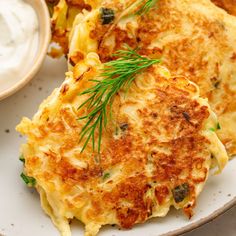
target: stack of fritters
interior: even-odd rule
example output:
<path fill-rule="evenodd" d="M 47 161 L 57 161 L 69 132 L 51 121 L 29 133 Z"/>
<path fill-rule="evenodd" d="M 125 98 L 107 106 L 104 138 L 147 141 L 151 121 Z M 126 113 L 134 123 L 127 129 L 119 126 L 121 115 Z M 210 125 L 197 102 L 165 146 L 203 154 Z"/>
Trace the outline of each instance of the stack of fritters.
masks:
<path fill-rule="evenodd" d="M 75 217 L 85 224 L 85 236 L 95 236 L 102 225 L 116 224 L 123 228 L 131 228 L 134 224 L 145 222 L 148 218 L 165 216 L 172 204 L 176 209 L 182 208 L 188 217 L 192 216 L 197 197 L 204 187 L 211 167 L 217 165 L 220 172 L 226 165 L 228 158 L 223 142 L 231 156 L 236 153 L 236 115 L 235 111 L 236 47 L 236 19 L 220 9 L 208 0 L 160 0 L 144 14 L 139 12 L 145 2 L 132 0 L 121 1 L 69 1 L 61 0 L 54 9 L 53 24 L 54 40 L 60 43 L 68 57 L 69 71 L 63 84 L 52 93 L 42 104 L 33 119 L 23 118 L 22 122 L 17 126 L 17 130 L 28 137 L 27 143 L 22 146 L 21 150 L 25 160 L 25 174 L 36 179 L 36 187 L 40 194 L 42 206 L 58 228 L 63 236 L 71 236 L 69 221 Z M 79 108 L 89 96 L 81 93 L 95 84 L 94 80 L 103 80 L 101 73 L 104 68 L 104 63 L 117 59 L 114 54 L 117 50 L 127 48 L 127 45 L 146 58 L 162 58 L 162 65 L 154 65 L 138 74 L 128 90 L 122 89 L 115 94 L 107 125 L 103 130 L 100 154 L 94 150 L 91 139 L 82 153 L 81 132 L 87 121 L 79 118 L 89 114 L 90 110 L 86 105 Z M 99 131 L 95 130 L 95 140 L 99 135 Z"/>

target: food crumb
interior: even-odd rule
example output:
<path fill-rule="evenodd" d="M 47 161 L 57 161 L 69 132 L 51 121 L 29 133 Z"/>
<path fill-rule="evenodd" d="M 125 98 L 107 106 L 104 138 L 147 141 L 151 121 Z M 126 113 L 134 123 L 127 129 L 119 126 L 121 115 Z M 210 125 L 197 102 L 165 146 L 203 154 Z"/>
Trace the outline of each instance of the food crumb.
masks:
<path fill-rule="evenodd" d="M 10 130 L 9 129 L 5 129 L 5 133 L 10 133 Z"/>

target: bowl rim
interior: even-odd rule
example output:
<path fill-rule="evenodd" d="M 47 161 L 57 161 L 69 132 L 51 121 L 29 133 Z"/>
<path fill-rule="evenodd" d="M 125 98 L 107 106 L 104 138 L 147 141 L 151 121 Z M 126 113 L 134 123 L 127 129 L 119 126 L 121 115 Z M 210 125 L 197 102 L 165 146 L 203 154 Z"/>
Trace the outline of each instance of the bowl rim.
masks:
<path fill-rule="evenodd" d="M 34 59 L 34 63 L 27 73 L 20 78 L 14 85 L 0 93 L 0 101 L 12 95 L 25 86 L 36 74 L 39 70 L 47 54 L 48 47 L 50 43 L 51 39 L 50 15 L 45 1 L 43 0 L 34 0 L 37 6 L 40 6 L 40 8 L 34 6 L 34 5 L 31 0 L 26 0 L 26 2 L 30 4 L 34 9 L 37 15 L 39 24 L 39 39 L 42 40 L 42 44 L 39 40 L 38 49 Z M 41 27 L 43 27 L 43 31 L 44 33 L 43 37 L 40 37 Z"/>

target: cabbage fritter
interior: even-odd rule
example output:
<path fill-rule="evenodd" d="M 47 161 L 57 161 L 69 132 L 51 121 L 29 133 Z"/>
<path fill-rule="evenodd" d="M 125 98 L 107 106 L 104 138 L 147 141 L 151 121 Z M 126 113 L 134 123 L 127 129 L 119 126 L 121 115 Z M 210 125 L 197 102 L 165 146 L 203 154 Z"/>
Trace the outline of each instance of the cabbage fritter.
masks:
<path fill-rule="evenodd" d="M 216 161 L 221 171 L 227 162 L 227 152 L 214 131 L 218 127 L 218 122 L 205 99 L 200 98 L 197 86 L 185 78 L 180 76 L 172 77 L 166 68 L 159 66 L 153 66 L 137 76 L 128 91 L 121 90 L 115 96 L 112 108 L 112 114 L 102 135 L 101 154 L 94 153 L 90 142 L 81 154 L 82 145 L 79 141 L 81 130 L 85 123 L 80 117 L 88 114 L 87 107 L 77 108 L 87 99 L 87 95 L 78 95 L 87 88 L 91 87 L 94 83 L 91 79 L 102 79 L 98 76 L 103 67 L 97 54 L 90 53 L 76 65 L 76 73 L 68 72 L 65 82 L 57 89 L 42 104 L 33 119 L 23 118 L 22 122 L 17 126 L 17 130 L 28 137 L 28 142 L 22 146 L 21 150 L 25 160 L 25 174 L 36 179 L 36 187 L 40 194 L 42 205 L 47 214 L 49 214 L 63 236 L 71 236 L 69 224 L 70 219 L 77 218 L 85 224 L 85 236 L 95 236 L 102 225 L 111 224 L 116 224 L 125 229 L 131 228 L 134 224 L 143 222 L 152 217 L 164 217 L 172 204 L 177 209 L 182 208 L 188 217 L 192 216 L 197 197 L 201 191 L 208 177 L 209 169 L 212 163 Z"/>
<path fill-rule="evenodd" d="M 100 0 L 93 1 L 89 0 L 46 0 L 47 3 L 52 16 L 52 41 L 60 45 L 60 49 L 53 47 L 51 48 L 50 55 L 53 57 L 57 57 L 63 55 L 61 54 L 67 55 L 69 48 L 68 49 L 70 31 L 71 31 L 74 20 L 77 14 L 85 10 L 91 11 L 92 9 L 99 8 L 104 1 Z M 216 5 L 226 10 L 228 13 L 236 16 L 236 0 L 212 0 Z M 128 2 L 130 1 L 126 0 L 126 4 Z"/>
<path fill-rule="evenodd" d="M 133 48 L 139 48 L 141 54 L 147 55 L 152 58 L 162 58 L 164 65 L 175 75 L 183 75 L 188 77 L 200 87 L 200 92 L 201 96 L 208 98 L 210 105 L 215 113 L 218 115 L 221 129 L 217 131 L 220 138 L 225 145 L 230 155 L 236 154 L 236 108 L 235 104 L 236 98 L 236 28 L 236 18 L 223 11 L 207 0 L 187 0 L 183 1 L 175 0 L 159 0 L 156 5 L 148 13 L 141 15 L 135 14 L 140 6 L 135 0 L 129 0 L 125 1 L 105 1 L 101 7 L 90 12 L 86 11 L 76 17 L 72 31 L 70 45 L 69 62 L 72 67 L 89 52 L 97 52 L 103 62 L 109 61 L 113 59 L 113 53 L 122 48 L 127 44 Z M 102 19 L 103 15 L 101 9 L 110 9 L 114 11 L 115 16 L 114 20 L 107 24 L 103 24 Z M 85 45 L 84 42 L 90 42 Z"/>
<path fill-rule="evenodd" d="M 59 57 L 63 55 L 67 55 L 67 54 L 69 50 L 68 45 L 69 47 L 69 38 L 70 32 L 72 28 L 74 20 L 77 14 L 82 12 L 82 10 L 90 10 L 93 8 L 97 7 L 101 0 L 46 0 L 49 10 L 51 14 L 51 20 L 52 38 L 52 42 L 57 43 L 59 47 L 51 46 L 49 54 L 53 57 Z"/>

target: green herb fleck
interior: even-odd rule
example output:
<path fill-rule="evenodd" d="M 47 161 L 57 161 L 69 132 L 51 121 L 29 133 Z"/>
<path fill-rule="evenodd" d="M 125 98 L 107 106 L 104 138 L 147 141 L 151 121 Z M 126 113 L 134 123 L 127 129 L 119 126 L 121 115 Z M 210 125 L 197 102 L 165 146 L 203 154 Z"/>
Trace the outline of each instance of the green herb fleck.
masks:
<path fill-rule="evenodd" d="M 25 164 L 25 159 L 23 155 L 23 153 L 19 158 L 19 160 Z"/>
<path fill-rule="evenodd" d="M 156 63 L 160 63 L 160 59 L 150 59 L 146 57 L 139 55 L 136 50 L 133 50 L 128 47 L 127 46 L 127 50 L 119 50 L 114 56 L 118 58 L 118 59 L 108 62 L 104 64 L 104 68 L 100 76 L 101 76 L 102 80 L 95 79 L 90 81 L 94 81 L 95 85 L 87 89 L 78 95 L 89 95 L 89 98 L 79 106 L 78 110 L 85 106 L 86 106 L 88 110 L 88 114 L 84 116 L 79 118 L 78 120 L 86 120 L 86 123 L 82 129 L 80 136 L 80 143 L 85 137 L 85 140 L 81 151 L 82 153 L 91 139 L 92 141 L 93 152 L 96 148 L 98 153 L 100 153 L 102 136 L 103 128 L 107 128 L 106 127 L 108 119 L 108 111 L 110 111 L 110 116 L 111 118 L 112 105 L 114 97 L 121 89 L 125 89 L 127 91 L 136 77 L 137 74 L 139 74 L 149 67 Z M 98 130 L 98 140 L 96 145 L 95 138 L 95 131 Z"/>
<path fill-rule="evenodd" d="M 30 177 L 26 175 L 22 172 L 20 176 L 21 176 L 21 177 L 27 186 L 32 187 L 34 187 L 36 184 L 36 179 L 32 177 Z"/>
<path fill-rule="evenodd" d="M 210 127 L 212 128 L 209 128 L 210 131 L 215 132 L 217 131 L 215 130 L 220 130 L 221 128 L 219 121 L 216 125 L 216 128 Z"/>
<path fill-rule="evenodd" d="M 100 11 L 102 23 L 103 25 L 108 24 L 109 24 L 114 20 L 115 16 L 114 10 L 107 8 L 101 8 Z"/>
<path fill-rule="evenodd" d="M 173 189 L 172 192 L 175 202 L 178 203 L 182 202 L 189 193 L 189 187 L 188 183 L 184 183 L 184 184 L 178 186 Z"/>
<path fill-rule="evenodd" d="M 106 172 L 105 174 L 104 172 L 103 179 L 104 180 L 105 180 L 109 178 L 110 177 L 110 173 Z"/>
<path fill-rule="evenodd" d="M 137 11 L 135 15 L 143 15 L 149 12 L 151 8 L 153 8 L 156 4 L 158 1 L 159 0 L 146 0 L 145 2 L 139 10 Z"/>

